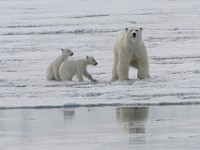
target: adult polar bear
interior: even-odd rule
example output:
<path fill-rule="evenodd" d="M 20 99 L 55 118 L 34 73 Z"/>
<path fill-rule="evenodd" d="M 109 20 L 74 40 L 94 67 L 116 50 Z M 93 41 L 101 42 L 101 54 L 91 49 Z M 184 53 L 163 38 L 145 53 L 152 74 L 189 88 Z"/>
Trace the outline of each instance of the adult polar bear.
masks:
<path fill-rule="evenodd" d="M 144 79 L 150 77 L 149 72 L 149 67 L 148 56 L 145 45 L 144 44 L 142 40 L 142 28 L 130 27 L 131 28 L 126 28 L 122 31 L 117 39 L 115 44 L 114 47 L 114 60 L 112 72 L 112 81 L 121 80 L 121 81 L 125 80 L 129 80 L 129 66 L 131 66 L 137 69 L 138 69 L 137 77 L 140 79 Z"/>

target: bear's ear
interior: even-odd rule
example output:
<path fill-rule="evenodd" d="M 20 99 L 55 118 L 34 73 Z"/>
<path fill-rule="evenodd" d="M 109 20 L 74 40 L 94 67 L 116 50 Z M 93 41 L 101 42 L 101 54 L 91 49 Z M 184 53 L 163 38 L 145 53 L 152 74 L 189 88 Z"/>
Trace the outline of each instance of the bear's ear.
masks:
<path fill-rule="evenodd" d="M 90 58 L 88 57 L 90 56 L 86 56 L 86 59 Z"/>
<path fill-rule="evenodd" d="M 142 29 L 144 28 L 140 27 L 140 31 L 144 30 Z"/>
<path fill-rule="evenodd" d="M 63 48 L 61 48 L 61 51 L 63 51 Z"/>
<path fill-rule="evenodd" d="M 126 31 L 128 31 L 128 28 L 123 29 Z"/>

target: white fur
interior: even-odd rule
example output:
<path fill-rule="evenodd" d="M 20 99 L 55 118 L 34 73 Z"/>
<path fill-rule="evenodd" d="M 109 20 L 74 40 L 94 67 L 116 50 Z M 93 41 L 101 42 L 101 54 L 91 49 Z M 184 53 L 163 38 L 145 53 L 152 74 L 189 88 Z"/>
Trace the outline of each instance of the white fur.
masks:
<path fill-rule="evenodd" d="M 55 80 L 60 81 L 59 72 L 59 68 L 62 62 L 63 62 L 68 59 L 68 57 L 73 55 L 73 52 L 69 49 L 61 49 L 62 53 L 60 56 L 53 60 L 47 68 L 46 73 L 46 80 Z"/>
<path fill-rule="evenodd" d="M 142 28 L 138 28 L 130 27 L 131 28 L 127 28 L 121 32 L 115 43 L 114 48 L 114 60 L 112 72 L 112 81 L 121 80 L 121 81 L 125 80 L 129 80 L 129 66 L 131 66 L 138 69 L 137 77 L 140 79 L 144 79 L 149 77 L 149 69 L 148 56 L 145 45 L 144 44 L 142 40 Z M 136 35 L 134 38 L 134 34 Z"/>
<path fill-rule="evenodd" d="M 87 57 L 83 59 L 73 60 L 67 60 L 62 63 L 59 70 L 59 74 L 61 79 L 61 81 L 67 81 L 65 80 L 71 81 L 74 75 L 76 74 L 76 75 L 80 82 L 84 81 L 83 79 L 83 75 L 89 79 L 90 81 L 95 82 L 97 81 L 94 79 L 93 78 L 88 72 L 86 67 L 89 65 L 97 65 L 97 63 L 93 57 L 88 57 L 87 55 Z"/>

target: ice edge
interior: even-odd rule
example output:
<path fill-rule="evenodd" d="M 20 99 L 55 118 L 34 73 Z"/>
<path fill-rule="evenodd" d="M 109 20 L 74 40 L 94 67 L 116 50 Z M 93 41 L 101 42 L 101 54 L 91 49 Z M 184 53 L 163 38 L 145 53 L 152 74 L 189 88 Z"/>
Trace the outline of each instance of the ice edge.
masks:
<path fill-rule="evenodd" d="M 82 104 L 72 103 L 61 105 L 53 105 L 31 106 L 0 106 L 0 110 L 9 109 L 51 109 L 68 108 L 73 108 L 90 107 L 122 107 L 141 107 L 158 106 L 176 106 L 189 105 L 187 106 L 196 105 L 200 105 L 200 102 L 196 102 L 192 101 L 194 102 L 172 102 L 152 103 L 127 103 L 129 104 L 121 103 L 116 103 L 108 104 L 104 103 L 94 104 Z"/>

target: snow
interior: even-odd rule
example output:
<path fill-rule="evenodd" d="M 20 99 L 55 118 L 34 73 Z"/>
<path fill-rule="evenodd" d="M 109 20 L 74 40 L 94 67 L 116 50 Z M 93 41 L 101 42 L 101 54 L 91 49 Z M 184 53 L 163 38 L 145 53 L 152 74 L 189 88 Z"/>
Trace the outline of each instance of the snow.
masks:
<path fill-rule="evenodd" d="M 99 1 L 95 0 L 88 0 L 84 1 L 78 0 L 60 0 L 56 1 L 50 0 L 37 1 L 33 0 L 0 0 L 0 53 L 0 108 L 14 107 L 65 106 L 78 105 L 82 106 L 93 105 L 106 105 L 129 104 L 141 105 L 146 104 L 150 105 L 173 104 L 200 104 L 200 98 L 199 86 L 200 78 L 200 71 L 199 67 L 200 61 L 200 21 L 199 23 L 200 6 L 199 2 L 195 0 L 159 0 L 161 1 L 149 0 L 137 1 L 127 0 L 123 1 L 117 0 L 103 0 Z M 147 48 L 149 56 L 151 78 L 144 80 L 137 79 L 135 69 L 130 69 L 130 75 L 131 81 L 110 83 L 113 58 L 113 47 L 115 39 L 121 30 L 128 26 L 134 25 L 144 27 L 143 38 Z M 74 53 L 73 59 L 84 57 L 88 55 L 94 56 L 98 62 L 98 66 L 88 68 L 89 71 L 98 82 L 94 84 L 87 81 L 80 83 L 75 79 L 71 82 L 49 82 L 45 80 L 45 72 L 48 65 L 52 59 L 60 55 L 60 47 L 70 47 Z"/>

